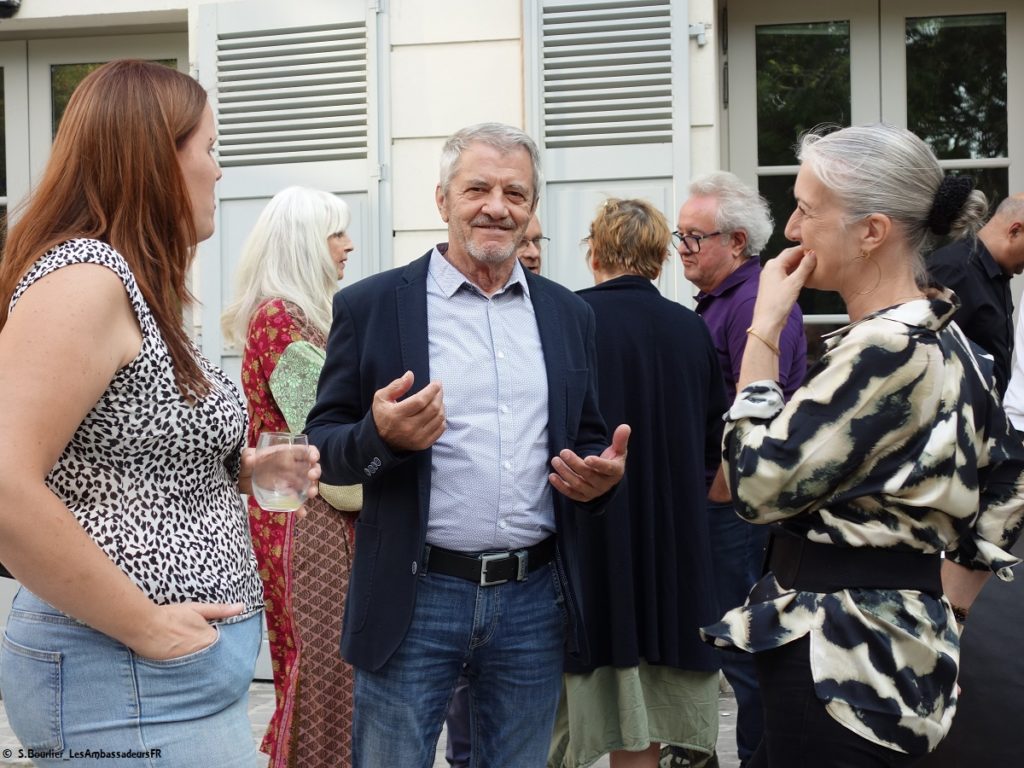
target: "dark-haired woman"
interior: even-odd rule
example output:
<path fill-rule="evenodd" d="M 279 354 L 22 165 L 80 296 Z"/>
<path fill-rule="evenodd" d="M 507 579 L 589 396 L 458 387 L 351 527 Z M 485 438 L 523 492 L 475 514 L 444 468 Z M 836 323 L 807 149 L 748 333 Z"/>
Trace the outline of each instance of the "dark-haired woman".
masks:
<path fill-rule="evenodd" d="M 55 766 L 76 755 L 92 765 L 254 767 L 256 759 L 247 713 L 247 693 L 260 644 L 263 598 L 240 492 L 250 491 L 252 459 L 245 446 L 245 409 L 235 385 L 196 350 L 184 331 L 181 312 L 191 299 L 185 284 L 197 244 L 214 232 L 214 186 L 221 174 L 214 154 L 215 122 L 204 91 L 193 79 L 162 65 L 119 60 L 100 67 L 81 82 L 62 119 L 47 169 L 9 234 L 0 271 L 0 403 L 0 558 L 23 586 L 14 599 L 0 653 L 0 687 L 11 727 L 38 766 Z M 310 479 L 319 475 L 315 449 L 310 449 Z"/>

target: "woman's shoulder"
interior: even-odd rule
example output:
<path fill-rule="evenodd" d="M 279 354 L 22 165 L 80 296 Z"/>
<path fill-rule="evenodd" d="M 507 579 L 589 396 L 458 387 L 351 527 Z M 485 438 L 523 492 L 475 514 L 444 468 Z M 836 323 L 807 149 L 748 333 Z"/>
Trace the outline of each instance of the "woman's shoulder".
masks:
<path fill-rule="evenodd" d="M 26 276 L 41 272 L 45 273 L 71 264 L 91 263 L 105 266 L 120 274 L 131 275 L 132 271 L 126 259 L 108 243 L 90 238 L 76 238 L 64 241 L 52 247 L 37 260 Z"/>
<path fill-rule="evenodd" d="M 280 326 L 292 325 L 298 322 L 301 317 L 301 313 L 295 305 L 280 297 L 271 297 L 261 302 L 253 314 L 251 324 L 257 323 L 261 325 Z"/>
<path fill-rule="evenodd" d="M 887 378 L 891 387 L 899 387 L 931 370 L 937 373 L 942 366 L 943 356 L 939 345 L 927 342 L 936 340 L 935 333 L 881 316 L 867 318 L 854 325 L 827 346 L 821 360 L 823 367 L 848 370 L 847 376 L 875 378 Z"/>
<path fill-rule="evenodd" d="M 305 338 L 307 334 L 307 325 L 302 312 L 296 305 L 282 298 L 276 297 L 267 299 L 258 306 L 249 322 L 249 333 L 250 339 L 256 336 L 266 337 L 276 346 Z"/>
<path fill-rule="evenodd" d="M 51 248 L 38 259 L 22 278 L 13 294 L 11 302 L 12 307 L 29 287 L 41 279 L 63 268 L 87 264 L 101 266 L 113 273 L 109 279 L 113 280 L 115 274 L 118 281 L 123 284 L 134 304 L 142 299 L 133 273 L 128 263 L 118 251 L 105 242 L 89 238 L 78 238 L 65 241 Z"/>

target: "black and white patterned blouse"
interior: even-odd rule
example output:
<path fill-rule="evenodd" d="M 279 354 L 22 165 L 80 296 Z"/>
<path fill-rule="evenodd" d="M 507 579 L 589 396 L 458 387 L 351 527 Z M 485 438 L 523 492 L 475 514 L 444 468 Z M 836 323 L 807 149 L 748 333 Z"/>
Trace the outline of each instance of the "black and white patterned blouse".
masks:
<path fill-rule="evenodd" d="M 107 266 L 122 280 L 140 326 L 143 340 L 139 356 L 117 373 L 92 410 L 85 417 L 45 481 L 105 553 L 156 603 L 201 602 L 244 603 L 244 617 L 263 608 L 263 594 L 249 535 L 246 509 L 236 484 L 246 427 L 245 409 L 235 385 L 196 349 L 195 354 L 211 384 L 211 393 L 190 406 L 177 389 L 168 348 L 125 260 L 106 243 L 80 238 L 64 243 L 45 253 L 20 282 L 10 302 L 11 312 L 26 289 L 39 279 L 64 266 L 86 262 Z"/>
<path fill-rule="evenodd" d="M 1024 449 L 1007 422 L 991 386 L 991 361 L 977 359 L 959 328 L 950 322 L 956 301 L 949 292 L 884 309 L 834 333 L 816 370 L 787 404 L 775 382 L 757 382 L 742 390 L 727 417 L 724 457 L 738 514 L 754 523 L 778 523 L 794 534 L 832 545 L 938 553 L 970 568 L 994 570 L 1003 580 L 1012 578 L 1009 567 L 1020 561 L 1007 553 L 1019 534 L 1024 513 Z M 754 587 L 747 602 L 702 632 L 717 645 L 758 652 L 810 635 L 810 660 L 816 692 L 835 720 L 870 741 L 913 755 L 933 750 L 948 729 L 955 711 L 959 637 L 948 601 L 916 591 L 853 588 L 826 594 L 783 589 L 770 572 Z"/>

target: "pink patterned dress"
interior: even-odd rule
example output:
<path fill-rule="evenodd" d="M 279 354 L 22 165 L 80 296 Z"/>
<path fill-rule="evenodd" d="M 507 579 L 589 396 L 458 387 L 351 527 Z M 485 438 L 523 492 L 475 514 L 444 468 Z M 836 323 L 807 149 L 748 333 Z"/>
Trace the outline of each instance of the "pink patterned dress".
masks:
<path fill-rule="evenodd" d="M 264 511 L 249 498 L 250 527 L 265 593 L 266 615 L 273 667 L 276 707 L 260 749 L 270 755 L 270 768 L 323 768 L 350 764 L 353 676 L 351 668 L 339 657 L 339 632 L 353 557 L 355 513 L 339 512 L 319 497 L 307 505 L 307 519 L 298 522 L 293 514 Z M 262 304 L 251 320 L 243 360 L 242 381 L 250 416 L 249 446 L 265 431 L 288 431 L 287 423 L 270 390 L 269 379 L 282 353 L 290 343 L 303 340 L 324 348 L 326 340 L 319 331 L 309 326 L 295 306 L 275 298 Z"/>

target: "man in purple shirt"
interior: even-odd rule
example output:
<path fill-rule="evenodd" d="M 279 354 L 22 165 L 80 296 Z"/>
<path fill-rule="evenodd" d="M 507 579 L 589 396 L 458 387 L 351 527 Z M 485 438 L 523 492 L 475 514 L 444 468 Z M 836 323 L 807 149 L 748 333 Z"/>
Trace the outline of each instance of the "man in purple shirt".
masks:
<path fill-rule="evenodd" d="M 699 289 L 696 310 L 708 326 L 719 355 L 729 404 L 735 399 L 736 387 L 758 289 L 761 266 L 758 256 L 771 235 L 774 226 L 767 203 L 757 192 L 729 172 L 717 172 L 691 182 L 688 199 L 681 207 L 674 236 L 683 265 L 685 277 Z M 736 515 L 720 466 L 708 468 L 708 508 L 720 607 L 723 612 L 742 603 L 761 574 L 768 527 L 748 524 Z M 761 702 L 751 654 L 722 653 L 723 670 L 737 697 L 737 748 L 742 767 L 750 759 L 762 736 Z M 780 383 L 787 398 L 802 384 L 806 370 L 806 345 L 800 309 L 794 306 L 778 344 Z"/>

